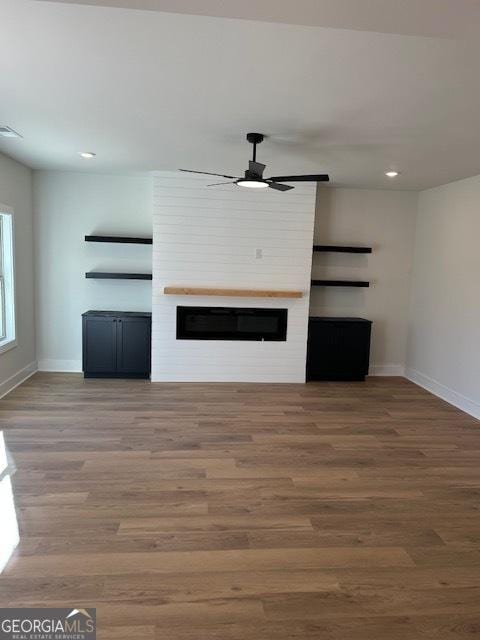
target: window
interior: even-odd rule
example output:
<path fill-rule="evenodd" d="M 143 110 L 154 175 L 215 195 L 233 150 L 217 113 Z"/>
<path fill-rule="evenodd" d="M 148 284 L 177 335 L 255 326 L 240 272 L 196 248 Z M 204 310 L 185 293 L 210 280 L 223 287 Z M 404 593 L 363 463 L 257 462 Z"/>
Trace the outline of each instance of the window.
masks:
<path fill-rule="evenodd" d="M 13 233 L 13 210 L 6 206 L 0 204 L 0 353 L 16 345 L 15 318 L 14 266 Z"/>

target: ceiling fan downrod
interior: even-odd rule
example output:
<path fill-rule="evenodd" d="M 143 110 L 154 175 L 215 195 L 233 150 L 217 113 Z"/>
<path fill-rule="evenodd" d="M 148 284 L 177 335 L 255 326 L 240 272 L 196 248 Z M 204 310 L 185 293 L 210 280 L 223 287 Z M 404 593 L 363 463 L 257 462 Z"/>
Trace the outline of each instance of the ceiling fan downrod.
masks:
<path fill-rule="evenodd" d="M 264 134 L 258 133 L 247 133 L 246 137 L 247 141 L 253 145 L 253 159 L 252 157 L 253 162 L 256 162 L 256 150 L 257 144 L 260 144 L 264 139 Z"/>

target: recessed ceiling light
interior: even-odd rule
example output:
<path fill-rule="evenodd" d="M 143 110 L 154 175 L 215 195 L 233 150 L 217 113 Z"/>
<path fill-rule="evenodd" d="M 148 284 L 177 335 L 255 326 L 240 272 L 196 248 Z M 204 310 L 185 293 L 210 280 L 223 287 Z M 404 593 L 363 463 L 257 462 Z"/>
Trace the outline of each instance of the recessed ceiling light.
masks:
<path fill-rule="evenodd" d="M 79 154 L 82 158 L 87 159 L 91 159 L 95 157 L 96 155 L 95 153 L 91 152 L 79 152 Z"/>
<path fill-rule="evenodd" d="M 399 174 L 399 172 L 394 170 L 389 171 L 385 172 L 385 175 L 390 178 L 393 178 L 398 176 Z"/>
<path fill-rule="evenodd" d="M 0 125 L 0 134 L 2 137 L 11 138 L 20 138 L 22 137 L 18 132 L 14 131 L 11 127 L 4 125 Z"/>

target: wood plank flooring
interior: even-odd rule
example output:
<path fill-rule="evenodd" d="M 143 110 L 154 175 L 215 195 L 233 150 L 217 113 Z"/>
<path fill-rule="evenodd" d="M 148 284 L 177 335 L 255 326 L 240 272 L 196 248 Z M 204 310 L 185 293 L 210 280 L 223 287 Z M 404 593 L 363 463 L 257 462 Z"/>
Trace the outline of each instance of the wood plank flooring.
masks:
<path fill-rule="evenodd" d="M 144 381 L 86 380 L 75 374 L 38 374 L 0 401 L 0 426 L 17 469 L 12 478 L 22 542 L 0 577 L 0 605 L 97 607 L 99 640 L 345 640 L 416 640 L 420 638 L 455 640 L 480 637 L 480 423 L 401 378 L 373 378 L 364 383 L 323 383 L 303 385 L 153 384 Z"/>

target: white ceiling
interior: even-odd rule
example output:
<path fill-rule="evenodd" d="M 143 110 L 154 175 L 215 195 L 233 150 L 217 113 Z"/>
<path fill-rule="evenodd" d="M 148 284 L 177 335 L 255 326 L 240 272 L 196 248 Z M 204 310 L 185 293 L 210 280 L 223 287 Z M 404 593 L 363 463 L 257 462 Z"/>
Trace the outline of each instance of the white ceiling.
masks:
<path fill-rule="evenodd" d="M 220 18 L 184 14 L 198 11 L 195 0 L 94 0 L 78 5 L 68 1 L 2 0 L 0 31 L 0 121 L 23 133 L 24 139 L 0 139 L 0 150 L 36 168 L 129 172 L 182 167 L 239 174 L 245 169 L 250 152 L 243 135 L 248 131 L 262 131 L 270 136 L 259 149 L 259 160 L 268 163 L 271 174 L 328 171 L 336 185 L 419 189 L 480 173 L 480 81 L 478 73 L 480 22 L 480 2 L 472 0 L 312 0 L 243 2 L 240 8 L 231 1 L 207 0 L 202 3 L 204 14 L 227 16 Z M 401 176 L 393 182 L 382 175 L 389 167 L 401 170 Z M 78 158 L 77 151 L 96 151 L 97 158 L 89 162 Z M 113 8 L 113 4 L 159 10 L 145 11 Z"/>
<path fill-rule="evenodd" d="M 328 27 L 422 36 L 445 37 L 461 37 L 478 35 L 480 31 L 480 3 L 476 0 L 272 0 L 171 0 L 39 0 L 96 6 L 125 8 L 238 19 L 243 19 L 299 25 Z"/>

